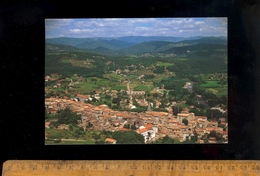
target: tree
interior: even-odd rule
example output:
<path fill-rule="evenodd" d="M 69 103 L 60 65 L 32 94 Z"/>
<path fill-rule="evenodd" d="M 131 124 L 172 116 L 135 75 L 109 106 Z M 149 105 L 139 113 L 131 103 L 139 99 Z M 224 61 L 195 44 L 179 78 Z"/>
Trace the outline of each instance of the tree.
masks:
<path fill-rule="evenodd" d="M 100 139 L 98 140 L 97 141 L 96 139 L 95 144 L 105 144 L 106 142 L 104 140 Z"/>
<path fill-rule="evenodd" d="M 210 137 L 216 137 L 216 131 L 214 130 L 209 132 L 211 133 L 207 136 Z"/>
<path fill-rule="evenodd" d="M 192 136 L 191 137 L 191 141 L 195 143 L 196 141 L 197 143 L 198 137 L 197 135 L 196 135 Z"/>
<path fill-rule="evenodd" d="M 136 126 L 135 125 L 131 125 L 131 129 L 134 130 L 136 130 Z"/>
<path fill-rule="evenodd" d="M 95 131 L 92 135 L 93 139 L 95 140 L 99 140 L 100 138 L 100 134 L 97 134 Z"/>
<path fill-rule="evenodd" d="M 80 115 L 75 114 L 77 113 L 72 112 L 70 108 L 67 107 L 63 110 L 58 111 L 57 115 L 56 116 L 57 120 L 58 118 L 57 123 L 60 124 L 69 124 L 76 125 L 78 124 L 78 120 L 82 119 L 81 118 Z"/>
<path fill-rule="evenodd" d="M 70 131 L 73 131 L 73 125 L 71 124 L 68 125 Z"/>
<path fill-rule="evenodd" d="M 183 123 L 187 126 L 188 125 L 188 121 L 185 117 L 182 121 L 182 123 Z"/>
<path fill-rule="evenodd" d="M 124 124 L 125 125 L 122 127 L 127 128 L 129 129 L 130 128 L 130 124 Z"/>
<path fill-rule="evenodd" d="M 117 131 L 112 134 L 112 137 L 117 140 L 117 144 L 144 144 L 144 137 L 140 134 L 139 134 L 134 131 L 130 131 L 126 132 Z"/>
<path fill-rule="evenodd" d="M 81 126 L 80 128 L 76 128 L 72 133 L 73 136 L 77 139 L 84 134 L 84 130 Z"/>
<path fill-rule="evenodd" d="M 156 140 L 154 143 L 155 144 L 174 144 L 175 143 L 174 139 L 170 137 L 167 135 L 161 139 Z"/>
<path fill-rule="evenodd" d="M 216 139 L 217 141 L 221 141 L 222 140 L 222 136 L 224 136 L 220 133 L 216 133 Z"/>

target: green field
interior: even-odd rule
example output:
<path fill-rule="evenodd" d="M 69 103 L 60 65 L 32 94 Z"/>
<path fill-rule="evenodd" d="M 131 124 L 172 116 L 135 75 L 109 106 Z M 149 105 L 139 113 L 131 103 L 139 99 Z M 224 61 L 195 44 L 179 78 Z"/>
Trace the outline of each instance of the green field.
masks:
<path fill-rule="evenodd" d="M 108 73 L 103 75 L 105 76 L 103 77 L 110 79 L 116 79 L 117 80 L 122 79 L 122 76 L 119 75 L 114 73 Z"/>
<path fill-rule="evenodd" d="M 219 97 L 224 96 L 226 96 L 228 95 L 228 88 L 229 87 L 225 86 L 222 88 L 216 88 L 216 90 L 219 91 L 215 94 Z"/>
<path fill-rule="evenodd" d="M 208 80 L 206 84 L 202 84 L 200 85 L 201 87 L 206 89 L 208 91 L 212 92 L 218 96 L 219 97 L 223 96 L 227 96 L 228 87 L 229 86 L 225 85 L 218 84 L 218 81 L 210 80 L 209 82 Z"/>
<path fill-rule="evenodd" d="M 159 62 L 156 62 L 156 65 L 161 66 L 167 66 L 165 67 L 170 66 L 175 65 L 173 63 L 161 62 L 157 61 Z"/>
<path fill-rule="evenodd" d="M 140 84 L 141 85 L 139 85 L 135 87 L 134 86 L 134 91 L 147 91 L 151 89 L 148 87 L 148 86 Z"/>
<path fill-rule="evenodd" d="M 217 83 L 219 81 L 207 81 L 207 83 L 205 84 L 201 84 L 201 87 L 206 88 L 214 88 L 221 87 L 221 85 Z"/>
<path fill-rule="evenodd" d="M 98 89 L 99 88 L 97 84 L 94 83 L 96 82 L 82 82 L 78 84 L 75 84 L 74 88 L 72 89 L 74 89 L 81 92 L 84 91 L 91 91 L 95 89 Z"/>
<path fill-rule="evenodd" d="M 118 86 L 114 86 L 109 89 L 112 90 L 118 90 L 116 91 L 125 90 L 126 92 L 127 88 L 128 87 L 121 85 L 116 85 Z"/>

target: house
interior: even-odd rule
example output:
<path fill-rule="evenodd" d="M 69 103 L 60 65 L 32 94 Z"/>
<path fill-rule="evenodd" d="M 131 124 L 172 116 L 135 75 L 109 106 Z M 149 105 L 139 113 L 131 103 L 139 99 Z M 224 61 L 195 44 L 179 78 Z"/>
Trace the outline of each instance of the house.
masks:
<path fill-rule="evenodd" d="M 228 131 L 223 131 L 223 137 L 222 135 L 223 139 L 228 140 Z"/>
<path fill-rule="evenodd" d="M 147 143 L 147 142 L 155 139 L 155 135 L 157 131 L 157 129 L 158 128 L 153 128 L 152 124 L 145 124 L 142 126 L 140 126 L 138 130 L 136 130 L 137 133 L 143 135 L 145 143 Z M 155 129 L 156 131 L 154 131 Z"/>
<path fill-rule="evenodd" d="M 208 140 L 209 143 L 217 143 L 216 138 L 217 137 L 210 137 Z"/>
<path fill-rule="evenodd" d="M 50 128 L 50 126 L 51 122 L 45 122 L 45 128 Z"/>
<path fill-rule="evenodd" d="M 82 94 L 77 94 L 75 98 L 76 98 L 78 101 L 83 102 L 89 98 L 88 96 L 80 95 Z"/>
<path fill-rule="evenodd" d="M 215 130 L 215 129 L 211 127 L 207 127 L 205 131 L 205 133 L 210 134 L 210 132 Z"/>
<path fill-rule="evenodd" d="M 177 120 L 180 122 L 182 122 L 183 119 L 187 119 L 189 121 L 193 119 L 194 119 L 194 113 L 190 113 L 186 111 L 182 111 L 182 112 L 177 114 Z"/>
<path fill-rule="evenodd" d="M 227 128 L 228 124 L 227 122 L 221 122 L 222 126 L 223 124 L 225 128 L 226 126 Z"/>
<path fill-rule="evenodd" d="M 196 128 L 195 130 L 198 135 L 201 136 L 206 132 L 206 129 L 204 128 Z"/>
<path fill-rule="evenodd" d="M 116 140 L 111 138 L 107 138 L 106 137 L 105 142 L 112 144 L 116 144 Z"/>
<path fill-rule="evenodd" d="M 197 119 L 200 120 L 205 120 L 206 122 L 207 118 L 206 116 L 197 116 Z"/>
<path fill-rule="evenodd" d="M 219 123 L 215 122 L 211 121 L 213 122 L 208 122 L 208 126 L 206 127 L 210 127 L 215 128 L 219 125 L 217 124 Z"/>
<path fill-rule="evenodd" d="M 62 129 L 67 130 L 69 129 L 68 125 L 64 124 L 62 124 L 58 126 L 58 129 Z"/>
<path fill-rule="evenodd" d="M 145 75 L 140 75 L 137 79 L 139 80 L 143 78 L 144 78 Z"/>
<path fill-rule="evenodd" d="M 100 95 L 98 94 L 94 94 L 94 96 L 93 96 L 96 100 L 100 100 Z"/>

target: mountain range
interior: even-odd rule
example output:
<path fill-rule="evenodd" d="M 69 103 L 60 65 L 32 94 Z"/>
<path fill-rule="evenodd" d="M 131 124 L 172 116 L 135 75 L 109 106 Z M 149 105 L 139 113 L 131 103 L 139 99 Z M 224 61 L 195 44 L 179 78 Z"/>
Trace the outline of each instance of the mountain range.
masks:
<path fill-rule="evenodd" d="M 143 36 L 124 36 L 126 37 L 108 38 L 69 38 L 65 37 L 57 38 L 46 39 L 46 44 L 55 44 L 64 45 L 83 50 L 91 52 L 95 52 L 100 54 L 115 55 L 143 54 L 144 53 L 178 53 L 189 50 L 190 51 L 202 49 L 221 49 L 226 48 L 227 42 L 227 38 L 223 37 L 203 37 L 201 36 L 185 38 L 183 37 L 176 37 L 154 36 L 145 37 Z"/>

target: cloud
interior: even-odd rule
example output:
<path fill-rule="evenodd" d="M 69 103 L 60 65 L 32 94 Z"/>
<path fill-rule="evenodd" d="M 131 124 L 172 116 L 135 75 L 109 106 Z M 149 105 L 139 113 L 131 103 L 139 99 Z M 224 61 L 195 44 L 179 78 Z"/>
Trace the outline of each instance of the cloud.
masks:
<path fill-rule="evenodd" d="M 93 30 L 87 29 L 70 29 L 69 32 L 72 33 L 80 34 L 85 33 L 93 32 Z"/>
<path fill-rule="evenodd" d="M 141 23 L 149 23 L 154 22 L 157 20 L 154 18 L 132 18 L 134 19 L 129 19 L 127 20 L 129 24 L 130 23 L 134 24 Z"/>
<path fill-rule="evenodd" d="M 152 29 L 148 27 L 147 27 L 135 27 L 135 30 L 140 31 L 148 31 Z"/>
<path fill-rule="evenodd" d="M 203 21 L 197 21 L 196 20 L 195 25 L 202 25 L 206 23 Z"/>
<path fill-rule="evenodd" d="M 50 36 L 55 37 L 62 35 L 70 37 L 103 37 L 112 36 L 116 37 L 123 36 L 132 36 L 136 35 L 143 36 L 155 35 L 172 36 L 180 36 L 213 35 L 227 35 L 227 18 L 106 18 L 96 19 L 91 18 L 87 19 L 47 19 L 45 25 L 46 23 L 46 36 Z"/>

